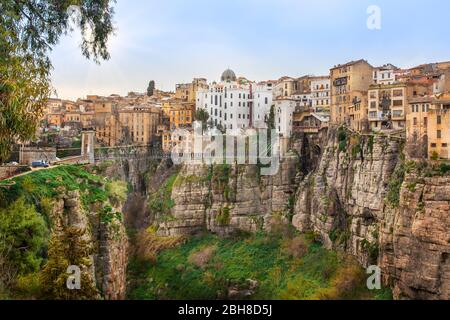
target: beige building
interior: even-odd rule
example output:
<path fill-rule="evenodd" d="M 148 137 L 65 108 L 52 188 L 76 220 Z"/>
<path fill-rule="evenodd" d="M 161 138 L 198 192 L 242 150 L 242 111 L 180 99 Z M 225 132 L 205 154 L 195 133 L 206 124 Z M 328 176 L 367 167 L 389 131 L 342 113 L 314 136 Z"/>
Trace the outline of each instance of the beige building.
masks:
<path fill-rule="evenodd" d="M 118 111 L 119 123 L 119 139 L 118 143 L 145 145 L 151 144 L 153 142 L 156 135 L 161 118 L 161 109 L 156 107 L 142 106 L 136 106 L 134 107 L 124 108 Z"/>
<path fill-rule="evenodd" d="M 428 150 L 429 158 L 433 159 L 437 158 L 444 159 L 450 159 L 450 151 L 449 147 L 450 141 L 450 94 L 445 94 L 435 98 L 428 112 L 427 130 L 428 140 Z"/>
<path fill-rule="evenodd" d="M 331 124 L 346 124 L 353 129 L 357 131 L 368 130 L 367 115 L 367 91 L 372 83 L 373 73 L 373 68 L 366 60 L 357 60 L 341 65 L 337 65 L 330 70 L 331 84 Z"/>
<path fill-rule="evenodd" d="M 273 91 L 274 99 L 276 99 L 290 97 L 297 92 L 298 88 L 298 83 L 296 79 L 289 77 L 283 77 L 278 80 L 278 81 Z"/>
<path fill-rule="evenodd" d="M 194 78 L 192 82 L 191 83 L 183 84 L 177 84 L 176 87 L 175 95 L 175 99 L 179 99 L 185 102 L 194 103 L 195 105 L 196 99 L 196 92 L 201 89 L 208 89 L 208 87 L 207 80 L 203 78 Z"/>
<path fill-rule="evenodd" d="M 406 116 L 405 109 L 407 105 L 407 84 L 398 84 L 374 85 L 369 87 L 368 98 L 368 119 L 371 130 L 376 131 L 392 129 L 393 130 L 404 129 L 405 127 Z"/>
<path fill-rule="evenodd" d="M 428 156 L 428 136 L 427 132 L 428 128 L 428 114 L 433 100 L 433 96 L 424 96 L 422 97 L 416 97 L 409 99 L 406 115 L 406 132 L 407 150 L 409 155 L 414 158 L 420 158 Z"/>

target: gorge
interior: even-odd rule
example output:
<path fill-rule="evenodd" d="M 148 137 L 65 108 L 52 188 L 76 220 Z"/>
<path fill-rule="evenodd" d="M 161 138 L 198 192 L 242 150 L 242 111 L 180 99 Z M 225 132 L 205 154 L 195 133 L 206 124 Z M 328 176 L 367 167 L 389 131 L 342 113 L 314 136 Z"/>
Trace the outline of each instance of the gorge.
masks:
<path fill-rule="evenodd" d="M 89 230 L 84 237 L 94 244 L 86 269 L 91 275 L 103 299 L 143 298 L 193 298 L 176 291 L 166 280 L 171 276 L 182 277 L 212 277 L 211 290 L 206 296 L 199 291 L 198 298 L 318 298 L 349 297 L 330 293 L 330 286 L 341 287 L 343 275 L 357 265 L 364 267 L 377 264 L 381 269 L 383 285 L 391 289 L 394 299 L 450 299 L 450 277 L 448 256 L 450 249 L 450 179 L 447 166 L 408 159 L 404 154 L 403 141 L 397 137 L 384 135 L 358 135 L 344 128 L 335 128 L 317 135 L 299 135 L 292 139 L 289 151 L 282 157 L 278 173 L 273 176 L 260 176 L 258 165 L 193 165 L 173 166 L 169 159 L 159 161 L 143 158 L 104 163 L 80 169 L 68 166 L 35 173 L 16 179 L 16 185 L 2 191 L 2 197 L 8 203 L 15 199 L 20 189 L 43 215 L 43 198 L 52 202 L 46 213 L 52 233 L 71 227 Z M 257 263 L 263 263 L 270 272 L 303 271 L 302 286 L 310 285 L 315 294 L 297 294 L 288 281 L 299 281 L 297 275 L 280 275 L 279 282 L 285 289 L 277 291 L 268 284 L 276 281 L 273 274 L 259 269 Z M 246 278 L 246 261 L 240 269 L 224 265 L 238 254 L 251 260 L 249 275 L 265 275 L 273 280 Z M 314 264 L 314 260 L 334 261 L 333 270 L 327 275 L 322 268 L 309 270 L 307 264 Z M 309 277 L 319 269 L 325 280 L 314 278 L 314 284 Z M 172 271 L 160 271 L 178 256 Z M 30 188 L 34 184 L 46 184 L 45 192 Z M 351 298 L 371 298 L 365 293 Z M 137 258 L 145 258 L 146 263 L 136 264 Z M 353 272 L 364 280 L 364 271 Z M 148 273 L 154 275 L 149 279 L 141 276 Z M 272 294 L 262 295 L 262 289 Z"/>

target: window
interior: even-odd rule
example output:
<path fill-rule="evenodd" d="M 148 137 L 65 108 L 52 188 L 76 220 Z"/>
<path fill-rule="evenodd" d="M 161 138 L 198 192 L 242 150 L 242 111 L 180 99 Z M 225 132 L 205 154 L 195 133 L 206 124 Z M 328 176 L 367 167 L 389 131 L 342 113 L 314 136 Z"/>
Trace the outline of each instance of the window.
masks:
<path fill-rule="evenodd" d="M 417 119 L 415 116 L 413 119 L 413 124 L 416 125 L 417 125 Z"/>
<path fill-rule="evenodd" d="M 431 147 L 434 148 L 436 148 L 436 143 L 431 143 Z"/>
<path fill-rule="evenodd" d="M 441 130 L 437 130 L 437 139 L 441 139 L 442 138 L 442 134 Z"/>
<path fill-rule="evenodd" d="M 393 100 L 393 104 L 394 108 L 396 106 L 403 106 L 403 100 Z"/>
<path fill-rule="evenodd" d="M 424 117 L 424 125 L 426 128 L 427 124 L 427 117 Z"/>
<path fill-rule="evenodd" d="M 447 143 L 443 143 L 442 146 L 443 148 L 447 148 L 448 146 L 448 144 Z"/>
<path fill-rule="evenodd" d="M 268 99 L 269 98 L 265 97 L 265 104 L 268 104 Z"/>
<path fill-rule="evenodd" d="M 441 115 L 437 116 L 437 123 L 439 126 L 442 122 L 441 116 L 439 116 Z"/>

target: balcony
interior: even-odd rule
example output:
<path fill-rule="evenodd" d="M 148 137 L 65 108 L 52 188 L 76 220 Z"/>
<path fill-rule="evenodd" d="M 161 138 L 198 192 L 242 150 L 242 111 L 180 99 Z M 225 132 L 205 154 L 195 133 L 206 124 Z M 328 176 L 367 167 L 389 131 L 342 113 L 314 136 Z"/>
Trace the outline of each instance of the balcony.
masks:
<path fill-rule="evenodd" d="M 379 112 L 371 111 L 370 113 L 369 111 L 368 117 L 369 121 L 389 121 L 390 119 L 390 113 Z"/>

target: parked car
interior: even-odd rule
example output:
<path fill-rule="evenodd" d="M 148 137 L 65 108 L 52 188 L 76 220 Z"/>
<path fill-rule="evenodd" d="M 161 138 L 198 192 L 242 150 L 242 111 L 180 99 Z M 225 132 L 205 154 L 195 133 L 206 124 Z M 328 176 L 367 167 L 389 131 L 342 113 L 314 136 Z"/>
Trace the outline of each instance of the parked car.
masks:
<path fill-rule="evenodd" d="M 42 160 L 40 161 L 36 161 L 32 162 L 32 167 L 35 168 L 47 168 L 49 167 L 49 163 L 46 161 Z"/>

